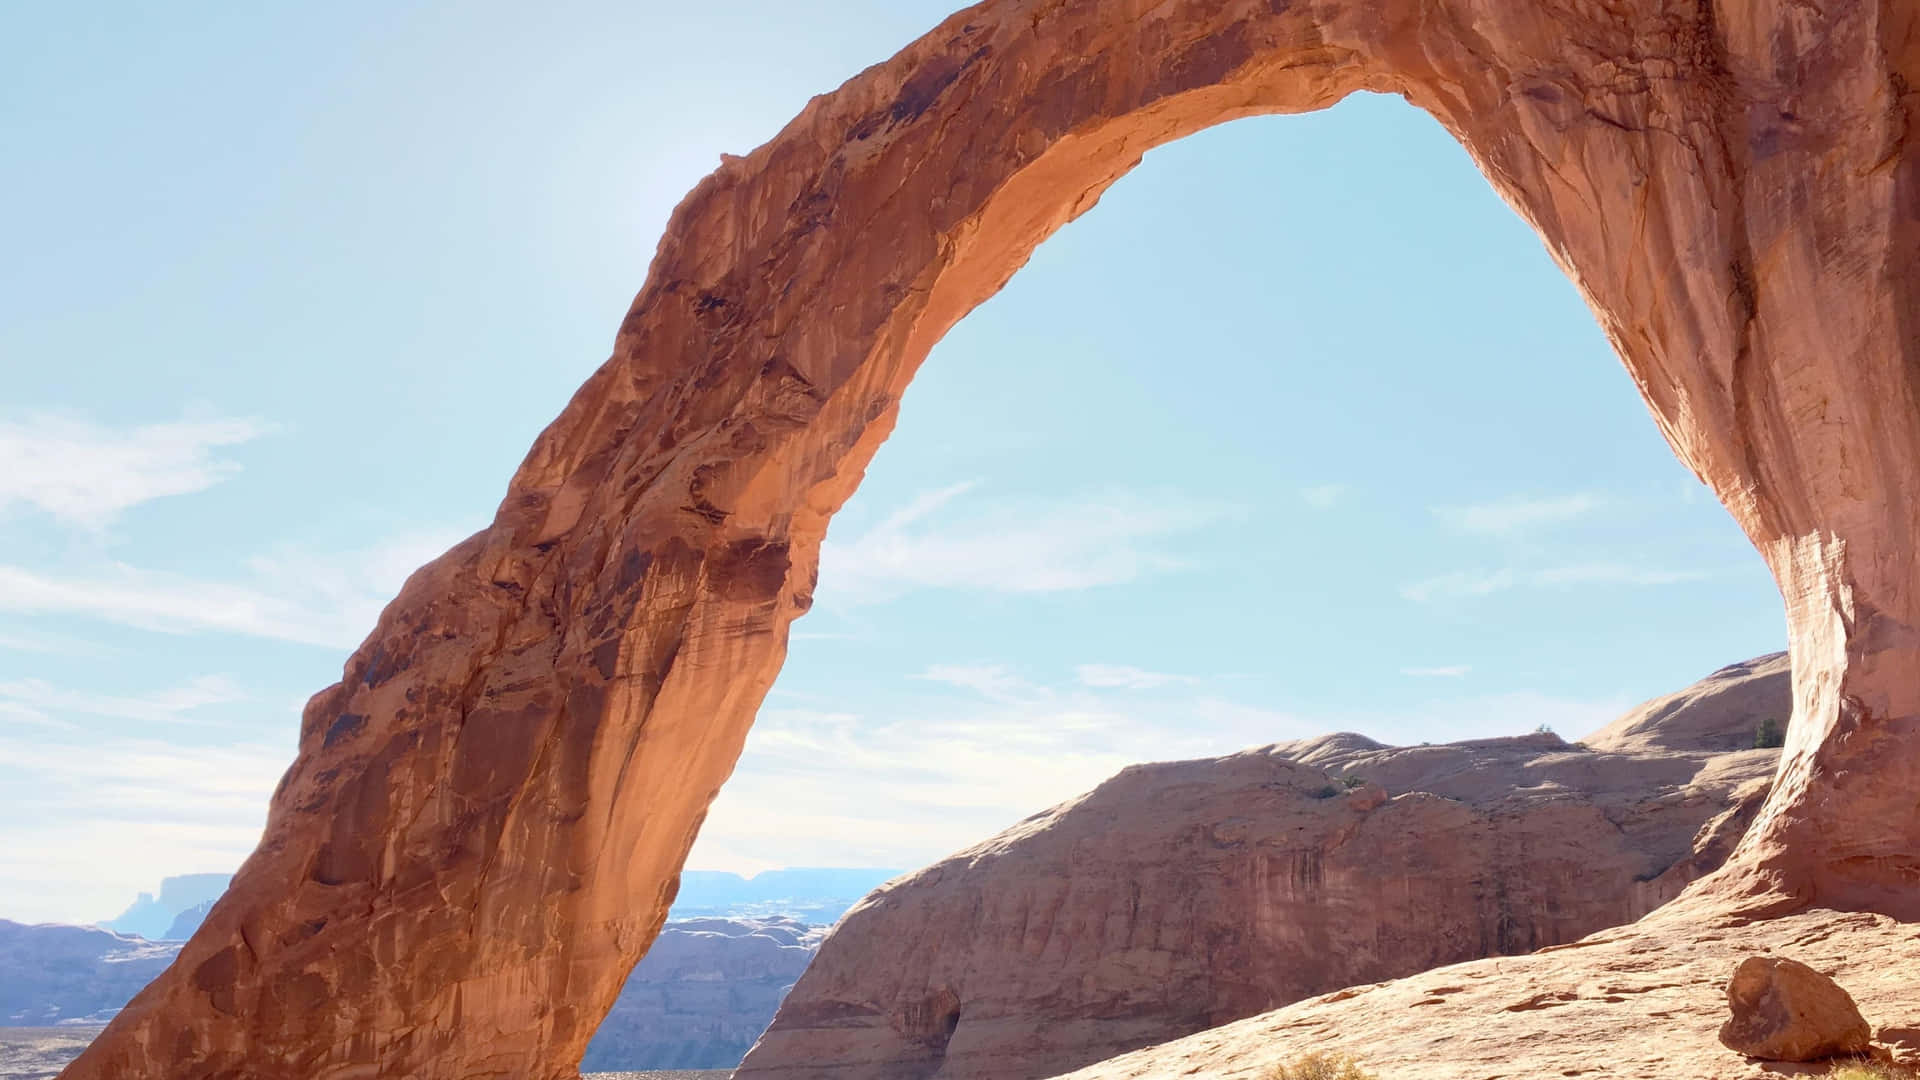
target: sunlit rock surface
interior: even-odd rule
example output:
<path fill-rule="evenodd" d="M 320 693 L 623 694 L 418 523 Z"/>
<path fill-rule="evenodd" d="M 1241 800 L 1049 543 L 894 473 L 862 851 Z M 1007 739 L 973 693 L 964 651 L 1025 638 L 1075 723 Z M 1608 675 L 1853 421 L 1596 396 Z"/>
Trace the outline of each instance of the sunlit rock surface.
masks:
<path fill-rule="evenodd" d="M 1093 791 L 879 891 L 841 921 L 736 1077 L 746 1080 L 1034 1080 L 1350 985 L 1386 980 L 1482 956 L 1530 952 L 1636 919 L 1724 861 L 1759 804 L 1778 751 L 1751 749 L 1757 715 L 1784 716 L 1792 700 L 1786 666 L 1775 658 L 1727 669 L 1672 697 L 1686 709 L 1639 708 L 1622 721 L 1641 737 L 1633 752 L 1569 744 L 1552 734 L 1395 749 L 1351 733 L 1289 743 L 1222 758 L 1131 767 Z M 1664 749 L 1668 743 L 1745 749 Z"/>

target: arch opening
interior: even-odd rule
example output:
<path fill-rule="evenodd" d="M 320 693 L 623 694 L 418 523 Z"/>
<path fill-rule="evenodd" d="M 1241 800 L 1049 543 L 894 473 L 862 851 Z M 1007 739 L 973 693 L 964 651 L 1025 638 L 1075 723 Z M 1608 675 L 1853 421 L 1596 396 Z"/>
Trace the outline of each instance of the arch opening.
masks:
<path fill-rule="evenodd" d="M 263 843 L 179 958 L 68 1071 L 67 1077 L 431 1075 L 563 1078 L 667 910 L 679 867 L 783 658 L 788 624 L 811 604 L 819 542 L 895 419 L 900 393 L 933 343 L 1152 147 L 1238 116 L 1318 110 L 1359 89 L 1402 92 L 1455 135 L 1582 290 L 1679 456 L 1713 488 L 1767 559 L 1786 599 L 1798 706 L 1776 792 L 1729 868 L 1694 900 L 1775 911 L 1815 902 L 1915 916 L 1920 830 L 1909 795 L 1920 775 L 1913 497 L 1920 439 L 1912 390 L 1907 188 L 1912 161 L 1884 87 L 1920 79 L 1906 29 L 1854 8 L 1803 34 L 1774 10 L 1540 8 L 1520 17 L 1477 0 L 1431 5 L 1333 0 L 1138 5 L 988 0 L 810 106 L 770 144 L 725 164 L 681 205 L 606 364 L 538 440 L 492 525 L 413 577 L 344 673 L 305 710 L 301 755 L 276 793 Z"/>

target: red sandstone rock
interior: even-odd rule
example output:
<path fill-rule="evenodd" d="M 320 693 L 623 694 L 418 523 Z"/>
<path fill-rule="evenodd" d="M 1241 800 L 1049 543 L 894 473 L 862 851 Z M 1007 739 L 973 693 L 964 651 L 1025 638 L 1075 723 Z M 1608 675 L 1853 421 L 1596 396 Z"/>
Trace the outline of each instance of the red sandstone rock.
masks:
<path fill-rule="evenodd" d="M 262 842 L 181 956 L 65 1074 L 72 1080 L 293 1080 L 391 1075 L 560 1080 L 662 923 L 678 869 L 784 655 L 788 623 L 810 605 L 821 536 L 894 423 L 901 393 L 935 341 L 1154 146 L 1237 116 L 1320 109 L 1359 89 L 1402 93 L 1453 132 L 1580 287 L 1680 458 L 1711 486 L 1770 564 L 1785 599 L 1797 699 L 1779 784 L 1741 849 L 1709 890 L 1757 912 L 1820 903 L 1920 916 L 1920 817 L 1910 811 L 1920 780 L 1920 427 L 1920 272 L 1920 140 L 1920 25 L 1905 5 L 1713 0 L 1515 3 L 1510 0 L 987 0 L 819 99 L 766 146 L 728 161 L 680 204 L 608 360 L 536 442 L 489 527 L 414 576 L 333 686 L 308 703 L 298 758 L 276 794 Z"/>
<path fill-rule="evenodd" d="M 1756 808 L 1777 760 L 1775 751 L 1660 750 L 1661 731 L 1643 726 L 1640 753 L 1599 752 L 1549 734 L 1433 746 L 1391 748 L 1345 733 L 1215 759 L 1131 767 L 1087 794 L 874 893 L 840 922 L 739 1070 L 735 1080 L 1034 1080 L 1330 991 L 1489 955 L 1529 952 L 1636 919 L 1724 860 Z M 1784 712 L 1792 698 L 1783 664 L 1728 668 L 1679 696 L 1689 708 L 1664 712 L 1675 742 L 1711 746 L 1752 741 L 1753 710 Z"/>
<path fill-rule="evenodd" d="M 1727 1015 L 1726 975 L 1742 958 L 1764 950 L 1789 951 L 1845 983 L 1865 1013 L 1881 1023 L 1880 1038 L 1898 1065 L 1920 1067 L 1920 940 L 1913 927 L 1882 916 L 1817 910 L 1770 920 L 1717 914 L 1683 901 L 1635 923 L 1542 953 L 1469 962 L 1386 983 L 1356 986 L 1156 1047 L 1116 1057 L 1069 1074 L 1072 1080 L 1268 1080 L 1274 1065 L 1317 1050 L 1352 1055 L 1382 1080 L 1532 1080 L 1573 1076 L 1598 1080 L 1778 1080 L 1787 1075 L 1823 1076 L 1824 1068 L 1788 1066 L 1746 1058 L 1722 1046 L 1715 1036 Z"/>
<path fill-rule="evenodd" d="M 1733 1015 L 1721 1029 L 1718 1037 L 1725 1046 L 1747 1056 L 1766 1060 L 1799 1062 L 1820 1060 L 1842 1055 L 1856 1055 L 1868 1050 L 1872 1032 L 1852 998 L 1832 979 L 1798 961 L 1782 957 L 1753 956 L 1741 961 L 1727 987 L 1727 1001 Z"/>

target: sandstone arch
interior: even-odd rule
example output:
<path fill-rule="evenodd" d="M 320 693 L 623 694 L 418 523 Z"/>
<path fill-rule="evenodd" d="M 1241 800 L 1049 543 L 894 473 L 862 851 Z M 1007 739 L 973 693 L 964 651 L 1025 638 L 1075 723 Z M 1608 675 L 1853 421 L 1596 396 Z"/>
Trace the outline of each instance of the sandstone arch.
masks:
<path fill-rule="evenodd" d="M 1778 910 L 1810 902 L 1920 915 L 1920 683 L 1914 555 L 1920 416 L 1914 405 L 1916 158 L 1907 140 L 1920 59 L 1914 15 L 1891 0 L 1819 6 L 1780 0 L 987 0 L 807 108 L 769 145 L 727 162 L 680 206 L 607 362 L 535 444 L 490 526 L 414 576 L 344 671 L 305 711 L 300 756 L 276 794 L 263 843 L 181 957 L 67 1072 L 68 1078 L 564 1077 L 664 916 L 678 868 L 783 656 L 787 623 L 809 605 L 820 536 L 892 424 L 897 396 L 932 343 L 1153 146 L 1240 115 L 1319 109 L 1358 89 L 1403 93 L 1453 132 L 1583 290 L 1676 452 L 1713 487 L 1770 563 L 1786 600 L 1796 672 L 1796 714 L 1774 799 L 1711 896 Z"/>

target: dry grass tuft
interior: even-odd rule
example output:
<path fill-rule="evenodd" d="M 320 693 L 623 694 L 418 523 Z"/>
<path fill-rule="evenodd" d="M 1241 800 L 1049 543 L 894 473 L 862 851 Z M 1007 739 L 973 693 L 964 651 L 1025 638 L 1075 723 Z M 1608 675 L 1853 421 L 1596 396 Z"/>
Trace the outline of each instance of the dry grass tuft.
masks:
<path fill-rule="evenodd" d="M 1362 1069 L 1356 1060 L 1348 1056 L 1314 1052 L 1277 1065 L 1267 1076 L 1267 1080 L 1378 1080 L 1377 1076 Z"/>
<path fill-rule="evenodd" d="M 1912 1068 L 1875 1062 L 1850 1062 L 1838 1065 L 1826 1075 L 1826 1080 L 1920 1080 L 1920 1072 Z"/>

